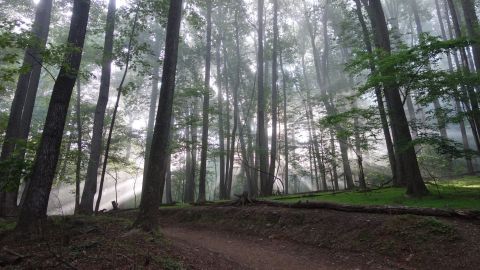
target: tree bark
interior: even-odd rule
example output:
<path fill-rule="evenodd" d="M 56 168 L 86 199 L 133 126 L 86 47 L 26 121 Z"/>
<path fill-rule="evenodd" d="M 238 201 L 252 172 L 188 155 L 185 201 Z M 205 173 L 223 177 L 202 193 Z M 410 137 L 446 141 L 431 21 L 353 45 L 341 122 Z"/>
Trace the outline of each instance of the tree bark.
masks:
<path fill-rule="evenodd" d="M 392 175 L 393 182 L 394 186 L 398 186 L 402 185 L 400 179 L 398 179 L 396 170 L 397 162 L 395 156 L 394 148 L 393 144 L 386 112 L 382 94 L 380 86 L 375 86 L 375 93 L 384 135 L 386 144 L 389 161 Z M 360 0 L 355 0 L 356 6 L 356 11 L 360 24 L 362 28 L 363 37 L 366 49 L 369 54 L 373 54 L 373 47 L 370 38 L 370 32 L 367 27 L 362 11 Z M 376 70 L 375 64 L 372 61 L 370 64 L 370 69 L 372 73 Z"/>
<path fill-rule="evenodd" d="M 191 182 L 194 180 L 194 176 L 192 176 L 193 171 L 192 168 L 193 164 L 192 163 L 193 159 L 192 150 L 192 143 L 188 141 L 191 140 L 191 125 L 188 125 L 185 130 L 186 145 L 185 152 L 186 152 L 185 159 L 186 159 L 185 164 L 185 185 L 183 197 L 183 201 L 186 203 L 192 203 L 194 202 L 193 193 L 194 183 Z M 192 115 L 188 111 L 188 116 Z M 187 110 L 190 111 L 190 109 Z"/>
<path fill-rule="evenodd" d="M 278 0 L 273 0 L 274 9 L 273 28 L 273 40 L 272 63 L 272 98 L 271 102 L 272 116 L 272 130 L 271 139 L 270 160 L 268 187 L 267 193 L 271 195 L 273 191 L 273 187 L 275 180 L 275 173 L 277 154 L 277 139 L 278 105 L 278 43 L 278 37 L 279 33 L 278 26 Z"/>
<path fill-rule="evenodd" d="M 48 36 L 51 16 L 52 4 L 52 0 L 42 0 L 37 3 L 34 19 L 31 32 L 38 42 L 26 49 L 22 66 L 30 68 L 27 72 L 20 74 L 13 100 L 11 106 L 4 139 L 0 156 L 0 162 L 4 161 L 12 157 L 19 141 L 27 142 L 28 138 L 33 110 L 41 72 L 43 60 L 41 52 L 45 48 Z M 0 216 L 12 216 L 17 214 L 17 206 L 18 188 L 20 183 L 18 180 L 17 187 L 12 191 L 5 191 L 0 186 Z M 16 175 L 20 174 L 9 169 L 0 173 L 0 177 L 4 179 L 11 179 L 10 175 Z M 24 158 L 25 149 L 16 149 L 21 153 L 18 156 L 20 163 Z"/>
<path fill-rule="evenodd" d="M 219 194 L 221 200 L 226 199 L 226 179 L 227 177 L 225 171 L 226 167 L 225 160 L 225 138 L 224 134 L 223 101 L 222 82 L 221 63 L 221 56 L 220 49 L 222 38 L 218 37 L 216 48 L 216 55 L 217 77 L 217 85 L 218 91 L 217 95 L 218 99 L 218 126 L 219 132 L 219 164 L 220 168 L 219 179 Z"/>
<path fill-rule="evenodd" d="M 166 167 L 169 151 L 170 132 L 173 107 L 173 100 L 174 94 L 180 29 L 182 10 L 182 0 L 170 1 L 166 34 L 165 56 L 163 70 L 161 89 L 156 120 L 148 165 L 147 176 L 144 182 L 139 214 L 135 223 L 144 230 L 151 231 L 156 229 L 158 224 L 157 218 L 155 214 L 161 201 L 158 197 L 165 183 Z"/>
<path fill-rule="evenodd" d="M 161 47 L 163 39 L 163 35 L 161 33 L 159 29 L 156 34 L 154 48 L 153 47 L 155 58 L 153 66 L 152 79 L 152 89 L 150 95 L 149 114 L 147 126 L 147 132 L 145 152 L 144 159 L 144 166 L 143 179 L 145 179 L 148 166 L 147 161 L 149 160 L 149 156 L 151 145 L 152 139 L 155 120 L 157 101 L 158 103 L 159 88 L 158 86 L 160 78 L 159 76 L 160 68 L 160 59 Z"/>
<path fill-rule="evenodd" d="M 239 12 L 237 9 L 235 12 L 235 35 L 236 67 L 235 84 L 233 90 L 233 104 L 234 108 L 233 123 L 233 127 L 231 135 L 229 158 L 227 182 L 228 189 L 227 198 L 230 198 L 231 194 L 231 189 L 233 181 L 233 177 L 234 161 L 236 145 L 236 139 L 237 131 L 239 123 L 239 93 L 240 89 L 241 69 L 241 63 L 240 42 L 239 27 L 238 23 L 239 17 Z M 250 177 L 247 176 L 247 180 L 250 181 Z M 246 171 L 247 175 L 249 175 L 247 169 Z"/>
<path fill-rule="evenodd" d="M 475 41 L 472 46 L 473 56 L 474 61 L 475 65 L 477 71 L 480 70 L 480 46 L 477 41 L 480 39 L 480 35 L 479 22 L 476 12 L 476 7 L 475 9 L 474 1 L 470 0 L 461 0 L 460 3 L 461 3 L 464 15 L 467 32 L 470 39 Z"/>
<path fill-rule="evenodd" d="M 63 132 L 65 125 L 68 109 L 74 85 L 77 78 L 82 56 L 82 52 L 84 43 L 90 8 L 90 0 L 74 0 L 70 28 L 68 38 L 68 43 L 79 49 L 70 51 L 65 54 L 62 66 L 54 86 L 43 131 L 33 167 L 29 186 L 28 187 L 24 204 L 21 210 L 17 225 L 17 230 L 26 231 L 32 230 L 43 223 L 46 218 L 47 209 L 49 197 L 59 156 Z"/>
<path fill-rule="evenodd" d="M 282 51 L 280 50 L 279 61 L 280 59 L 280 67 L 282 74 L 282 78 L 283 100 L 283 110 L 284 116 L 283 114 L 284 119 L 283 123 L 284 133 L 284 145 L 285 143 L 284 150 L 285 161 L 284 174 L 284 192 L 285 194 L 289 194 L 289 154 L 288 131 L 288 126 L 287 103 L 287 97 L 286 93 L 287 85 L 287 80 L 286 75 L 283 64 Z"/>
<path fill-rule="evenodd" d="M 313 27 L 308 17 L 307 18 L 307 26 L 310 37 L 310 41 L 312 46 L 312 51 L 314 58 L 317 85 L 321 90 L 324 105 L 328 115 L 332 115 L 336 114 L 336 109 L 329 99 L 327 88 L 329 83 L 328 66 L 328 57 L 330 49 L 328 31 L 328 5 L 326 5 L 323 20 L 323 26 L 324 44 L 325 46 L 323 59 L 321 59 L 320 54 L 315 42 L 315 34 L 313 31 Z M 354 185 L 348 154 L 348 146 L 341 140 L 339 140 L 341 154 L 344 171 L 344 176 L 346 183 L 347 189 L 353 189 Z M 313 129 L 315 146 L 315 152 L 317 152 L 317 159 L 320 165 L 320 169 L 322 177 L 322 188 L 326 189 L 325 167 L 320 156 L 319 148 L 316 137 L 316 131 Z M 342 129 L 338 126 L 334 127 L 338 132 Z M 306 13 L 306 6 L 304 1 L 304 7 Z M 323 74 L 323 81 L 322 78 L 322 72 Z"/>
<path fill-rule="evenodd" d="M 407 119 L 406 117 L 398 87 L 394 82 L 384 82 L 383 86 L 389 112 L 390 121 L 393 132 L 393 138 L 395 150 L 399 164 L 397 176 L 401 179 L 406 179 L 407 183 L 407 194 L 413 196 L 422 196 L 428 194 L 429 192 L 425 185 L 422 177 L 420 171 L 414 147 L 412 145 L 412 139 Z M 375 40 L 375 44 L 377 48 L 382 50 L 387 54 L 391 53 L 391 47 L 388 29 L 383 10 L 382 5 L 380 0 L 361 0 L 366 4 L 368 13 L 372 24 Z"/>
<path fill-rule="evenodd" d="M 258 89 L 257 94 L 257 129 L 256 156 L 258 156 L 258 167 L 260 179 L 260 185 L 261 187 L 260 192 L 262 196 L 267 196 L 272 194 L 269 191 L 268 164 L 268 154 L 267 135 L 265 125 L 265 110 L 266 106 L 264 86 L 264 22 L 263 18 L 264 10 L 264 0 L 258 0 L 258 16 L 257 20 L 258 26 L 258 40 L 257 63 L 257 85 Z"/>
<path fill-rule="evenodd" d="M 463 101 L 465 104 L 470 106 L 470 110 L 466 110 L 470 121 L 473 134 L 480 134 L 480 107 L 478 101 L 477 94 L 474 89 L 474 88 L 470 86 L 466 86 L 466 91 L 468 95 L 468 101 L 466 100 Z M 455 6 L 453 0 L 447 0 L 447 1 L 452 19 L 454 32 L 456 38 L 460 38 L 464 36 L 463 35 L 460 26 L 459 20 Z M 466 74 L 470 73 L 474 67 L 471 67 L 468 61 L 468 57 L 464 48 L 459 49 L 462 64 L 463 72 Z M 478 149 L 480 149 L 480 142 L 477 135 L 475 141 Z"/>
<path fill-rule="evenodd" d="M 462 136 L 462 142 L 464 147 L 467 170 L 469 174 L 473 174 L 474 170 L 473 163 L 471 157 L 467 153 L 470 149 L 464 120 L 462 119 L 459 124 L 460 125 L 460 129 Z M 441 31 L 442 38 L 445 42 L 448 40 L 440 5 L 439 0 L 435 0 L 436 11 Z M 449 71 L 453 73 L 454 69 L 452 59 L 452 54 L 447 52 L 447 62 Z M 463 112 L 463 110 L 459 100 L 457 98 L 455 101 L 455 107 L 458 115 Z M 448 15 L 448 9 L 449 8 L 445 7 L 446 16 L 448 28 L 451 36 L 452 36 L 452 30 L 449 22 Z M 458 58 L 455 53 L 454 57 L 457 66 L 459 66 Z"/>
<path fill-rule="evenodd" d="M 105 152 L 103 161 L 102 165 L 102 169 L 99 189 L 96 203 L 95 208 L 95 212 L 99 212 L 100 203 L 102 198 L 104 181 L 105 179 L 108 162 L 110 150 L 111 143 L 117 115 L 118 111 L 119 104 L 121 97 L 126 77 L 130 66 L 130 62 L 132 54 L 133 41 L 137 26 L 138 20 L 139 10 L 139 6 L 137 6 L 131 32 L 130 34 L 125 65 L 125 70 L 122 77 L 121 81 L 117 90 L 117 95 L 111 122 L 110 124 L 109 131 L 105 147 Z"/>
<path fill-rule="evenodd" d="M 75 208 L 74 212 L 76 213 L 78 211 L 80 202 L 80 185 L 81 179 L 82 147 L 82 132 L 81 109 L 81 88 L 80 79 L 78 78 L 76 82 L 77 89 L 76 112 L 77 139 L 77 158 L 76 162 L 75 195 Z"/>
<path fill-rule="evenodd" d="M 205 69 L 204 93 L 203 96 L 203 107 L 202 118 L 203 122 L 202 129 L 202 139 L 201 156 L 201 160 L 199 180 L 199 191 L 198 202 L 202 203 L 206 201 L 206 184 L 207 164 L 208 142 L 209 120 L 209 111 L 210 89 L 211 56 L 211 44 L 212 22 L 211 14 L 212 12 L 212 0 L 207 0 L 207 23 L 206 46 Z"/>
<path fill-rule="evenodd" d="M 168 205 L 173 203 L 172 194 L 172 187 L 171 189 L 172 184 L 172 180 L 171 163 L 171 153 L 168 158 L 167 165 L 166 164 L 165 189 L 165 196 L 166 204 Z"/>
<path fill-rule="evenodd" d="M 195 182 L 197 167 L 197 129 L 196 124 L 192 120 L 197 117 L 197 102 L 196 97 L 192 102 L 192 106 L 190 115 L 192 119 L 190 122 L 189 133 L 187 137 L 192 141 L 187 146 L 187 151 L 190 150 L 190 154 L 186 158 L 191 161 L 186 165 L 190 165 L 186 173 L 187 180 L 186 181 L 185 198 L 185 202 L 190 203 L 194 203 L 195 199 Z"/>
<path fill-rule="evenodd" d="M 104 125 L 107 103 L 108 103 L 111 74 L 111 66 L 113 54 L 113 43 L 115 24 L 116 4 L 116 0 L 110 0 L 108 6 L 107 17 L 105 29 L 105 36 L 103 52 L 102 67 L 100 82 L 100 89 L 94 116 L 94 120 L 92 136 L 90 147 L 90 152 L 85 183 L 79 208 L 79 213 L 89 215 L 93 213 L 94 196 L 97 190 L 97 181 L 102 145 Z"/>

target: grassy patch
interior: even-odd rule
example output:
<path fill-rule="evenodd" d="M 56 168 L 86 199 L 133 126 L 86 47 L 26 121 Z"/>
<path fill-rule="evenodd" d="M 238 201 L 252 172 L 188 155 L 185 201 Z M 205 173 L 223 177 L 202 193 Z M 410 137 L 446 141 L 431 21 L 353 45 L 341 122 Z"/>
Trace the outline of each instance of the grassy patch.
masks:
<path fill-rule="evenodd" d="M 14 229 L 16 225 L 16 221 L 13 219 L 0 219 L 0 234 L 10 231 Z"/>
<path fill-rule="evenodd" d="M 438 186 L 433 183 L 427 184 L 431 194 L 421 198 L 413 198 L 405 197 L 405 188 L 388 188 L 366 192 L 325 193 L 321 193 L 310 195 L 303 197 L 295 195 L 268 198 L 268 199 L 291 203 L 301 200 L 333 202 L 336 203 L 358 205 L 392 205 L 418 207 L 426 207 L 448 209 L 465 209 L 480 210 L 480 177 L 464 177 L 466 178 L 438 182 Z"/>
<path fill-rule="evenodd" d="M 163 259 L 162 257 L 161 263 L 164 269 L 167 270 L 181 270 L 185 269 L 182 263 L 172 258 L 168 257 L 164 257 Z"/>

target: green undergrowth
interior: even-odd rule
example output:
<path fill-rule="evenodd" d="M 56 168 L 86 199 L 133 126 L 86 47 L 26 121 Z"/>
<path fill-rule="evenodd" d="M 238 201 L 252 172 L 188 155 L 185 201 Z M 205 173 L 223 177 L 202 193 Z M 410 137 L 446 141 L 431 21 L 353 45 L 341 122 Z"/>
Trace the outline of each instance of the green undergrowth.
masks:
<path fill-rule="evenodd" d="M 10 231 L 14 229 L 16 225 L 16 221 L 13 219 L 0 219 L 0 234 Z"/>
<path fill-rule="evenodd" d="M 266 198 L 272 200 L 288 203 L 294 203 L 300 201 L 318 201 L 357 205 L 388 205 L 399 206 L 422 207 L 448 209 L 463 209 L 480 210 L 480 177 L 465 177 L 460 179 L 439 181 L 438 183 L 429 182 L 428 187 L 430 191 L 430 195 L 419 198 L 406 197 L 404 188 L 386 188 L 364 192 L 358 191 L 331 193 L 323 193 L 299 195 L 278 196 Z"/>

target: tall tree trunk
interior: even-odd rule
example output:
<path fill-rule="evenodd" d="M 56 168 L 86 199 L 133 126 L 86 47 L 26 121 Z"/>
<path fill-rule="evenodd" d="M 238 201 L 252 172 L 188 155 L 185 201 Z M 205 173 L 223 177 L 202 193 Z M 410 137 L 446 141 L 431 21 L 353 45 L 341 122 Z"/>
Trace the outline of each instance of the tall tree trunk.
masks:
<path fill-rule="evenodd" d="M 381 121 L 386 144 L 389 161 L 392 174 L 393 184 L 395 186 L 402 186 L 402 180 L 397 177 L 397 170 L 396 172 L 397 162 L 395 156 L 394 148 L 391 135 L 384 103 L 383 101 L 383 97 L 380 86 L 375 86 L 375 93 Z M 356 11 L 360 24 L 362 28 L 363 38 L 367 52 L 370 54 L 373 54 L 373 47 L 370 38 L 370 32 L 367 27 L 362 11 L 360 0 L 355 0 L 356 6 Z M 373 74 L 376 68 L 373 62 L 370 62 L 370 69 Z"/>
<path fill-rule="evenodd" d="M 284 177 L 284 184 L 285 188 L 284 192 L 285 194 L 289 194 L 289 155 L 288 132 L 288 125 L 287 102 L 287 97 L 286 93 L 287 85 L 287 80 L 286 75 L 283 64 L 282 52 L 280 49 L 280 66 L 282 74 L 282 78 L 283 100 L 283 110 L 284 116 L 283 114 L 284 119 L 283 123 L 284 133 L 284 154 L 285 158 Z"/>
<path fill-rule="evenodd" d="M 332 131 L 331 136 L 331 152 L 332 160 L 331 164 L 332 176 L 332 186 L 334 191 L 338 191 L 339 189 L 338 179 L 337 164 L 337 158 L 335 141 L 335 137 Z"/>
<path fill-rule="evenodd" d="M 476 12 L 476 7 L 475 9 L 474 1 L 470 0 L 461 0 L 460 3 L 461 3 L 464 15 L 466 27 L 469 38 L 475 41 L 472 46 L 474 63 L 477 71 L 480 70 L 480 46 L 478 43 L 479 38 L 480 40 L 480 36 L 479 21 Z"/>
<path fill-rule="evenodd" d="M 264 9 L 264 0 L 258 0 L 258 40 L 257 63 L 257 85 L 258 89 L 257 94 L 257 132 L 256 155 L 258 159 L 258 167 L 260 178 L 260 184 L 261 188 L 260 192 L 262 196 L 266 196 L 271 195 L 269 191 L 268 164 L 268 152 L 267 137 L 265 125 L 265 110 L 266 106 L 264 86 L 264 42 L 263 38 L 264 34 L 264 23 L 263 19 Z"/>
<path fill-rule="evenodd" d="M 314 58 L 317 84 L 321 89 L 324 105 L 328 115 L 332 115 L 336 114 L 336 109 L 329 99 L 327 89 L 329 83 L 328 66 L 328 57 L 330 49 L 328 31 L 328 5 L 326 5 L 323 21 L 324 46 L 325 44 L 323 60 L 321 59 L 320 54 L 315 42 L 315 35 L 309 18 L 307 16 L 307 26 L 310 37 L 310 41 L 312 46 L 312 51 Z M 343 167 L 344 169 L 344 175 L 346 183 L 348 189 L 354 189 L 354 184 L 348 156 L 348 146 L 341 140 L 339 140 Z M 322 185 L 325 190 L 326 187 L 326 180 L 324 176 L 324 165 L 321 161 L 320 155 L 318 150 L 319 146 L 317 145 L 315 150 L 318 154 L 317 158 L 320 163 L 320 169 L 322 173 Z M 337 132 L 342 130 L 338 125 L 335 128 Z M 316 137 L 316 133 L 314 129 L 314 137 Z M 305 11 L 306 9 L 305 3 L 304 1 Z M 323 74 L 323 81 L 322 78 L 322 72 Z"/>
<path fill-rule="evenodd" d="M 211 59 L 211 43 L 212 21 L 211 17 L 212 9 L 212 0 L 207 0 L 207 28 L 206 47 L 205 70 L 205 77 L 203 99 L 203 109 L 202 118 L 203 122 L 202 129 L 202 139 L 201 156 L 201 160 L 199 180 L 199 193 L 198 202 L 206 202 L 206 184 L 207 164 L 208 142 L 209 118 L 210 83 Z"/>
<path fill-rule="evenodd" d="M 165 56 L 163 70 L 161 89 L 155 126 L 150 155 L 148 165 L 147 176 L 144 182 L 139 214 L 135 224 L 145 230 L 150 231 L 157 228 L 158 220 L 155 214 L 161 201 L 158 197 L 164 185 L 165 181 L 167 160 L 170 151 L 169 148 L 171 121 L 172 116 L 178 51 L 179 38 L 182 10 L 182 0 L 170 1 L 166 34 Z"/>
<path fill-rule="evenodd" d="M 227 198 L 229 198 L 231 194 L 231 189 L 233 181 L 233 177 L 234 161 L 236 145 L 236 138 L 238 126 L 240 124 L 239 119 L 239 93 L 240 89 L 241 69 L 241 63 L 240 42 L 239 27 L 238 23 L 239 17 L 239 12 L 237 9 L 235 12 L 235 41 L 236 67 L 235 84 L 233 90 L 233 104 L 234 108 L 233 123 L 233 127 L 231 135 L 231 142 L 229 155 L 228 176 L 227 175 L 228 191 Z M 245 170 L 247 177 L 248 182 L 252 181 L 249 176 L 248 170 Z"/>
<path fill-rule="evenodd" d="M 78 78 L 76 83 L 77 89 L 76 111 L 77 141 L 77 156 L 76 165 L 75 194 L 75 213 L 78 211 L 80 202 L 80 185 L 81 179 L 82 147 L 82 132 L 81 109 L 81 88 L 80 79 Z"/>
<path fill-rule="evenodd" d="M 24 204 L 21 210 L 17 225 L 17 229 L 24 231 L 33 230 L 45 220 L 46 216 L 49 197 L 59 156 L 62 137 L 70 101 L 74 85 L 77 78 L 82 56 L 82 52 L 84 43 L 90 8 L 90 0 L 74 0 L 68 41 L 76 50 L 72 50 L 66 53 L 57 79 L 54 86 L 43 131 L 33 167 L 29 186 L 28 187 Z"/>
<path fill-rule="evenodd" d="M 225 110 L 225 116 L 224 120 L 226 133 L 227 134 L 226 139 L 226 150 L 225 148 L 226 155 L 225 182 L 226 190 L 226 194 L 231 194 L 231 183 L 229 180 L 228 175 L 230 175 L 230 159 L 231 153 L 233 150 L 229 148 L 231 144 L 230 123 L 230 98 L 229 81 L 228 56 L 227 47 L 224 41 L 222 44 L 222 52 L 225 57 L 223 59 L 223 64 L 224 84 L 225 94 L 226 98 L 224 112 Z"/>
<path fill-rule="evenodd" d="M 441 136 L 446 139 L 448 138 L 444 118 L 440 113 L 441 109 L 441 105 L 439 100 L 435 99 L 433 103 L 436 117 L 437 118 L 437 122 Z M 416 1 L 412 0 L 410 0 L 411 2 L 411 6 L 414 17 L 416 27 L 417 39 L 420 40 L 422 34 L 424 33 L 422 23 L 420 18 L 418 6 Z M 437 16 L 439 11 L 437 9 Z M 443 27 L 443 24 L 440 26 Z M 444 28 L 443 31 L 444 33 Z"/>
<path fill-rule="evenodd" d="M 197 170 L 197 127 L 195 121 L 193 121 L 197 116 L 197 101 L 195 98 L 192 102 L 190 117 L 192 118 L 190 125 L 189 132 L 190 133 L 188 137 L 191 140 L 190 145 L 190 154 L 189 159 L 191 160 L 189 170 L 186 175 L 187 176 L 185 194 L 185 202 L 189 203 L 193 203 L 195 200 L 195 182 Z"/>
<path fill-rule="evenodd" d="M 152 80 L 152 87 L 150 95 L 149 114 L 147 126 L 147 131 L 145 152 L 144 159 L 144 165 L 143 180 L 146 176 L 146 171 L 148 167 L 147 161 L 149 160 L 149 156 L 151 145 L 152 139 L 155 120 L 156 110 L 158 100 L 159 90 L 158 84 L 160 79 L 159 75 L 160 69 L 160 59 L 161 47 L 163 39 L 163 35 L 159 29 L 156 34 L 154 47 L 153 47 L 155 58 L 153 65 Z"/>
<path fill-rule="evenodd" d="M 98 212 L 99 210 L 103 192 L 103 187 L 109 158 L 110 148 L 111 143 L 117 115 L 118 111 L 119 104 L 121 97 L 126 77 L 129 69 L 132 52 L 133 41 L 137 26 L 138 20 L 139 10 L 139 6 L 137 6 L 135 13 L 134 21 L 132 27 L 129 39 L 126 58 L 125 63 L 125 69 L 121 81 L 117 90 L 117 95 L 111 122 L 110 124 L 109 131 L 105 147 L 105 152 L 103 161 L 102 165 L 102 169 L 99 189 L 96 203 L 95 208 L 95 212 Z"/>
<path fill-rule="evenodd" d="M 467 153 L 470 147 L 469 146 L 468 138 L 466 132 L 465 123 L 463 119 L 459 122 L 462 136 L 462 141 L 466 155 L 465 159 L 466 159 L 467 170 L 469 174 L 473 174 L 474 170 L 473 163 L 471 157 Z M 448 40 L 440 5 L 439 0 L 435 0 L 436 11 L 439 22 L 442 38 L 445 42 Z M 447 53 L 447 58 L 448 68 L 450 72 L 453 72 L 454 70 L 451 53 Z M 461 107 L 460 101 L 457 98 L 455 101 L 455 105 L 457 113 L 459 114 L 463 112 L 463 110 Z M 449 31 L 451 36 L 452 29 L 449 22 L 447 22 Z M 457 67 L 459 64 L 458 59 L 455 54 L 456 61 Z M 444 11 L 448 14 L 448 8 Z M 449 21 L 448 16 L 446 16 L 448 21 Z M 446 136 L 446 129 L 445 134 Z M 441 132 L 442 134 L 442 129 Z"/>
<path fill-rule="evenodd" d="M 466 91 L 468 95 L 468 101 L 464 101 L 465 105 L 469 105 L 470 109 L 467 112 L 471 125 L 473 134 L 480 134 L 480 109 L 478 101 L 477 94 L 472 86 L 466 86 Z M 459 21 L 456 9 L 453 0 L 447 0 L 447 1 L 452 19 L 454 32 L 456 38 L 460 38 L 463 36 L 461 30 Z M 459 48 L 463 70 L 463 72 L 467 74 L 471 72 L 473 68 L 470 65 L 468 61 L 468 57 L 464 48 Z M 475 141 L 478 149 L 480 149 L 480 143 L 477 135 Z"/>
<path fill-rule="evenodd" d="M 111 68 L 113 49 L 113 41 L 115 25 L 116 4 L 116 0 L 110 0 L 108 6 L 107 19 L 105 29 L 105 36 L 103 53 L 101 78 L 99 95 L 95 111 L 93 129 L 90 150 L 90 155 L 88 163 L 86 179 L 79 208 L 79 213 L 86 214 L 92 214 L 93 210 L 94 197 L 97 190 L 97 181 L 102 145 L 103 134 L 107 103 L 108 103 L 111 74 Z"/>
<path fill-rule="evenodd" d="M 311 146 L 313 160 L 313 164 L 315 175 L 316 191 L 320 190 L 318 174 L 318 168 L 317 163 L 320 163 L 317 159 L 318 142 L 316 133 L 315 129 L 313 125 L 313 112 L 311 104 L 310 88 L 310 84 L 307 76 L 304 55 L 302 55 L 302 72 L 305 84 L 306 92 L 306 99 L 304 100 L 306 112 L 307 122 L 309 137 L 309 142 Z"/>
<path fill-rule="evenodd" d="M 12 157 L 19 141 L 27 142 L 29 133 L 31 120 L 43 62 L 42 52 L 45 47 L 48 36 L 51 16 L 52 4 L 52 0 L 42 0 L 37 3 L 34 19 L 31 32 L 38 42 L 27 48 L 24 55 L 23 66 L 30 69 L 26 72 L 20 74 L 11 107 L 0 157 L 0 162 L 4 161 Z M 17 214 L 17 206 L 18 188 L 20 184 L 19 181 L 13 191 L 5 191 L 0 185 L 0 216 L 12 216 Z M 17 181 L 15 175 L 19 175 L 19 172 L 15 172 L 9 168 L 4 171 L 0 171 L 0 177 L 3 179 L 10 179 Z M 21 163 L 24 158 L 25 149 L 17 149 L 20 154 L 17 158 Z"/>
<path fill-rule="evenodd" d="M 168 157 L 166 168 L 165 185 L 165 194 L 166 204 L 170 204 L 173 202 L 172 195 L 172 187 L 171 189 L 172 182 L 171 163 L 171 153 Z"/>
<path fill-rule="evenodd" d="M 278 105 L 278 61 L 277 57 L 278 53 L 278 37 L 279 33 L 278 26 L 278 0 L 274 0 L 273 3 L 274 7 L 273 30 L 273 40 L 272 63 L 272 99 L 271 103 L 272 115 L 272 131 L 271 138 L 270 161 L 268 187 L 267 193 L 271 195 L 273 191 L 273 187 L 275 180 L 275 173 L 277 154 L 277 139 Z"/>
<path fill-rule="evenodd" d="M 217 82 L 218 94 L 217 92 L 218 100 L 218 114 L 219 152 L 219 164 L 220 168 L 219 179 L 219 191 L 220 199 L 226 199 L 226 177 L 225 168 L 226 170 L 225 161 L 225 138 L 224 134 L 223 101 L 222 82 L 221 63 L 221 57 L 220 48 L 222 40 L 219 36 L 218 38 L 216 48 L 216 55 L 217 77 Z M 226 55 L 223 56 L 226 57 Z"/>
<path fill-rule="evenodd" d="M 390 122 L 393 130 L 394 144 L 395 150 L 400 166 L 397 170 L 399 179 L 407 179 L 407 194 L 413 196 L 422 196 L 428 194 L 429 192 L 425 185 L 422 177 L 420 171 L 414 147 L 411 146 L 412 140 L 408 123 L 398 87 L 394 82 L 384 82 L 384 91 L 389 111 Z M 363 0 L 366 4 L 368 13 L 373 27 L 376 47 L 382 50 L 386 53 L 391 53 L 391 47 L 388 29 L 384 14 L 382 5 L 380 0 L 370 0 L 367 4 L 367 0 Z M 386 73 L 391 72 L 387 70 Z"/>
<path fill-rule="evenodd" d="M 190 142 L 191 138 L 191 125 L 188 125 L 185 130 L 185 136 L 186 146 L 185 150 L 186 152 L 185 159 L 186 157 L 185 172 L 185 185 L 183 197 L 183 201 L 187 203 L 191 203 L 194 202 L 193 194 L 193 190 L 194 184 L 190 182 L 194 179 L 194 176 L 192 176 L 193 171 L 192 168 L 193 164 L 192 163 L 193 159 L 192 150 L 192 143 Z M 192 115 L 188 111 L 188 116 Z"/>

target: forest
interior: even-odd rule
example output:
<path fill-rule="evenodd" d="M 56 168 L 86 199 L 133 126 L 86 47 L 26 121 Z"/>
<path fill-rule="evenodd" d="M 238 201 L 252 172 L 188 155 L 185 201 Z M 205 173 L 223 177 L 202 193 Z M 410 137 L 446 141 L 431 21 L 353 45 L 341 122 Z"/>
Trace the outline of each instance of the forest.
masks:
<path fill-rule="evenodd" d="M 142 0 L 0 0 L 0 266 L 9 269 L 433 269 L 474 269 L 480 262 L 480 103 L 480 1 L 474 0 Z M 452 256 L 463 258 L 451 263 Z"/>

